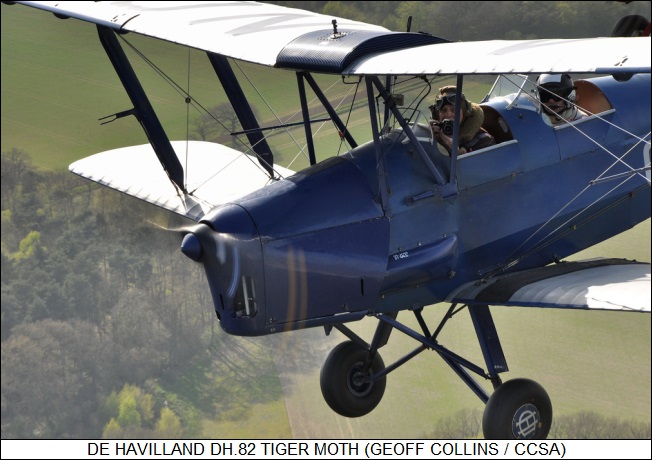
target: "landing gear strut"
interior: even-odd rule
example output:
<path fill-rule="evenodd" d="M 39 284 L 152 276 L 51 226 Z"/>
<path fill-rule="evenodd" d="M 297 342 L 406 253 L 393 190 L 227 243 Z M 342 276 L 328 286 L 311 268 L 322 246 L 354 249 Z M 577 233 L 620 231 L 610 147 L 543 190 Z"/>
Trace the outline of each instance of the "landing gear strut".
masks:
<path fill-rule="evenodd" d="M 438 353 L 442 358 L 486 405 L 482 422 L 483 435 L 487 439 L 545 439 L 549 432 L 552 421 L 552 405 L 548 395 L 541 385 L 529 379 L 515 379 L 502 383 L 498 373 L 509 371 L 488 306 L 466 305 L 459 308 L 453 303 L 435 331 L 431 334 L 421 314 L 421 309 L 413 311 L 422 330 L 422 334 L 396 321 L 397 313 L 375 315 L 380 322 L 370 345 L 342 324 L 325 327 L 328 335 L 334 326 L 351 340 L 342 343 L 335 347 L 327 358 L 320 374 L 320 381 L 323 397 L 330 407 L 338 414 L 349 417 L 358 417 L 368 414 L 381 402 L 386 386 L 386 375 L 425 350 L 430 349 Z M 485 361 L 487 372 L 439 344 L 437 338 L 447 321 L 464 308 L 469 310 Z M 419 347 L 386 368 L 377 350 L 386 344 L 393 329 L 397 329 L 422 343 Z M 494 391 L 491 395 L 471 376 L 470 371 L 493 383 Z"/>

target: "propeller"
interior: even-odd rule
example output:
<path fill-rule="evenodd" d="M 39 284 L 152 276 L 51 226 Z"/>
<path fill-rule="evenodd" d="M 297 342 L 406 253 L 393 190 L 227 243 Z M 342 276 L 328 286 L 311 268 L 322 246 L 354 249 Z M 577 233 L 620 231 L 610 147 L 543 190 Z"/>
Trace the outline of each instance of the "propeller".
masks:
<path fill-rule="evenodd" d="M 171 232 L 182 235 L 183 239 L 181 245 L 181 249 L 182 253 L 195 262 L 199 262 L 203 254 L 201 242 L 194 232 L 203 224 L 197 224 L 190 226 L 166 227 L 150 220 L 146 221 L 152 226 L 167 232 Z"/>

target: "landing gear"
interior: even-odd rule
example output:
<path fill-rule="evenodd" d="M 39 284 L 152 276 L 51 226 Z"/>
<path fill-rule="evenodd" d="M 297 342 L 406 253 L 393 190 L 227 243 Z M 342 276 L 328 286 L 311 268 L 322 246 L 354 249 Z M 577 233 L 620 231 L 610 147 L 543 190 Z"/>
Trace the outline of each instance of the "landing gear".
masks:
<path fill-rule="evenodd" d="M 506 382 L 498 387 L 489 398 L 484 411 L 482 426 L 485 439 L 545 439 L 550 429 L 552 421 L 552 405 L 548 395 L 541 385 L 529 379 L 515 379 Z"/>
<path fill-rule="evenodd" d="M 380 402 L 384 393 L 387 375 L 425 350 L 434 350 L 460 378 L 486 405 L 482 422 L 483 436 L 488 439 L 545 439 L 551 428 L 553 411 L 550 399 L 543 387 L 532 380 L 519 378 L 502 383 L 499 374 L 509 370 L 489 308 L 484 305 L 466 305 L 459 307 L 453 303 L 437 328 L 431 333 L 419 309 L 412 310 L 422 330 L 420 333 L 397 321 L 397 313 L 386 314 L 378 313 L 374 315 L 379 322 L 372 341 L 368 344 L 342 323 L 324 327 L 328 336 L 333 327 L 351 339 L 336 346 L 331 352 L 321 370 L 320 380 L 322 393 L 326 402 L 336 413 L 348 417 L 357 417 L 369 414 Z M 447 321 L 463 310 L 469 311 L 484 359 L 487 370 L 467 360 L 439 343 L 438 337 Z M 397 330 L 420 342 L 419 346 L 386 368 L 377 350 L 387 343 L 392 330 Z M 492 383 L 495 392 L 491 394 L 470 374 L 474 374 Z"/>
<path fill-rule="evenodd" d="M 338 414 L 348 417 L 357 417 L 365 415 L 372 411 L 382 399 L 386 385 L 386 379 L 384 375 L 375 381 L 369 380 L 376 374 L 386 368 L 379 353 L 374 353 L 370 363 L 365 362 L 369 354 L 368 350 L 356 342 L 348 341 L 340 344 L 333 349 L 327 358 L 321 370 L 320 383 L 323 396 L 328 405 Z"/>

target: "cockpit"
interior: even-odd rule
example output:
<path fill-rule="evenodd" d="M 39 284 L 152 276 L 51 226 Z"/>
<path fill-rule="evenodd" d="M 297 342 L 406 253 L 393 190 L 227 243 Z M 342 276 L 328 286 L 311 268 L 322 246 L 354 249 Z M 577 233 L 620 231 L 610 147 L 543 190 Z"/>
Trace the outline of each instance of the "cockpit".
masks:
<path fill-rule="evenodd" d="M 412 110 L 409 124 L 413 134 L 426 151 L 434 151 L 436 155 L 429 154 L 433 162 L 445 176 L 453 171 L 457 179 L 457 184 L 460 190 L 484 184 L 521 173 L 526 170 L 542 166 L 574 154 L 566 146 L 589 142 L 592 136 L 604 137 L 604 122 L 615 110 L 595 81 L 579 79 L 575 81 L 576 89 L 575 104 L 589 116 L 571 123 L 562 123 L 553 126 L 544 112 L 536 83 L 536 76 L 520 75 L 499 75 L 486 95 L 479 104 L 484 114 L 482 127 L 495 138 L 497 144 L 458 156 L 456 160 L 452 159 L 446 150 L 434 141 L 428 117 L 417 110 Z M 562 139 L 570 136 L 577 139 L 570 143 Z M 401 142 L 406 144 L 412 141 L 406 136 Z M 583 150 L 573 148 L 574 153 Z M 457 165 L 450 165 L 453 160 Z M 525 139 L 529 142 L 518 142 Z"/>

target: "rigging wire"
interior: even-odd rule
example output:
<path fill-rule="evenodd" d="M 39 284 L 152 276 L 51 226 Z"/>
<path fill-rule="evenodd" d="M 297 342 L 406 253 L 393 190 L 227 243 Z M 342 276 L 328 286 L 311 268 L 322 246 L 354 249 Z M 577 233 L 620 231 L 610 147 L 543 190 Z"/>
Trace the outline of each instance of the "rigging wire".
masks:
<path fill-rule="evenodd" d="M 641 177 L 649 183 L 651 181 L 630 165 L 622 160 L 628 153 L 632 151 L 635 146 L 642 142 L 649 144 L 651 141 L 645 141 L 645 138 L 650 136 L 649 132 L 642 138 L 612 123 L 604 118 L 590 112 L 589 114 L 617 129 L 625 133 L 638 141 L 638 142 L 623 155 L 619 157 L 614 153 L 610 151 L 604 146 L 584 132 L 577 125 L 557 114 L 567 126 L 570 126 L 591 142 L 614 158 L 617 161 L 604 171 L 598 178 L 600 178 L 618 163 L 622 163 L 626 167 L 633 173 L 637 173 Z M 579 110 L 581 107 L 572 101 L 560 97 L 560 99 L 570 104 L 575 108 Z"/>
<path fill-rule="evenodd" d="M 187 95 L 185 99 L 186 105 L 186 154 L 184 172 L 185 175 L 184 184 L 187 184 L 188 176 L 188 168 L 189 146 L 189 135 L 190 113 L 190 99 Z M 190 50 L 188 47 L 187 68 L 187 89 L 186 94 L 190 94 L 190 81 L 191 69 Z"/>
<path fill-rule="evenodd" d="M 593 116 L 605 123 L 635 138 L 639 141 L 620 157 L 615 154 L 584 132 L 579 127 L 564 120 L 568 124 L 591 142 L 610 155 L 616 160 L 611 165 L 568 202 L 564 205 L 528 237 L 514 250 L 502 267 L 507 268 L 516 264 L 524 258 L 549 244 L 557 238 L 551 239 L 561 228 L 569 224 L 591 208 L 599 199 L 595 201 L 541 238 L 536 242 L 532 248 L 517 258 L 512 257 L 593 185 L 605 181 L 605 174 L 619 163 L 625 165 L 629 170 L 627 178 L 607 192 L 600 199 L 604 198 L 621 186 L 635 175 L 643 178 L 649 185 L 650 179 L 641 173 L 650 168 L 649 162 L 645 168 L 636 169 L 623 160 L 634 148 L 642 142 L 649 144 L 650 132 L 643 137 L 639 137 L 606 119 L 601 116 L 588 112 Z M 188 155 L 190 132 L 190 105 L 200 113 L 206 113 L 227 131 L 230 131 L 224 124 L 190 94 L 191 57 L 188 49 L 187 91 L 186 91 L 123 36 L 119 36 L 130 49 L 137 55 L 177 92 L 183 96 L 186 103 L 186 153 L 185 182 L 187 178 L 189 154 Z M 278 121 L 283 124 L 281 119 L 236 60 L 235 64 Z M 301 147 L 299 143 L 289 130 L 285 128 L 286 132 L 300 150 L 290 163 L 290 167 L 302 152 L 306 157 L 305 146 Z M 254 150 L 236 136 L 237 141 L 245 148 L 244 156 L 264 172 L 263 168 L 246 153 Z M 191 195 L 197 190 L 234 162 L 236 158 L 187 194 Z M 345 125 L 349 125 L 360 81 L 355 86 L 354 96 L 350 107 Z M 427 91 L 416 105 L 415 111 L 429 93 L 431 84 Z M 376 97 L 377 115 L 380 118 L 379 101 Z M 289 117 L 287 121 L 291 120 L 301 112 L 297 111 Z M 511 80 L 506 80 L 512 84 L 521 91 L 521 87 Z M 342 99 L 337 107 L 341 105 L 350 93 L 350 91 Z M 344 142 L 341 138 L 338 154 Z M 565 101 L 577 107 L 573 101 Z M 318 134 L 324 124 L 316 130 Z M 330 89 L 337 83 L 333 83 L 326 91 Z M 315 97 L 309 103 L 314 103 Z M 388 127 L 384 125 L 383 132 Z M 406 83 L 409 79 L 399 83 Z M 621 175 L 611 177 L 616 178 Z"/>
<path fill-rule="evenodd" d="M 562 118 L 563 121 L 615 159 L 615 161 L 587 185 L 541 225 L 517 247 L 511 253 L 504 262 L 484 276 L 484 278 L 490 277 L 516 265 L 526 258 L 554 242 L 570 231 L 577 227 L 569 225 L 588 211 L 601 200 L 605 198 L 622 186 L 636 175 L 643 178 L 649 185 L 651 180 L 641 172 L 649 169 L 649 163 L 643 168 L 636 169 L 623 160 L 632 151 L 642 142 L 649 144 L 650 140 L 644 140 L 650 137 L 649 131 L 644 137 L 637 136 L 603 118 L 598 115 L 591 113 L 596 118 L 632 136 L 637 142 L 619 157 L 568 120 Z M 617 179 L 626 175 L 623 181 L 619 183 L 601 196 L 573 215 L 543 236 L 526 251 L 518 257 L 514 257 L 522 248 L 583 194 L 594 185 L 604 182 L 608 179 Z M 619 163 L 623 164 L 630 171 L 605 179 L 605 174 Z M 603 210 L 599 210 L 588 216 L 583 225 L 593 217 L 603 212 Z M 563 99 L 577 108 L 580 107 L 572 101 Z M 513 83 L 510 79 L 506 79 L 511 83 Z M 563 227 L 567 230 L 562 231 Z"/>
<path fill-rule="evenodd" d="M 345 123 L 345 128 L 349 129 L 348 128 L 351 116 L 355 107 L 355 102 L 361 79 L 359 79 L 357 84 L 354 84 L 352 88 L 348 90 L 348 92 L 342 96 L 338 104 L 333 107 L 335 111 L 342 105 L 346 102 L 347 97 L 349 96 L 352 91 L 354 91 L 353 99 L 349 105 L 349 109 L 347 113 L 347 119 Z M 338 148 L 338 155 L 340 155 L 342 147 L 346 139 L 343 134 L 338 132 L 340 139 L 340 144 Z M 315 132 L 314 137 L 325 127 L 327 122 L 325 121 L 320 124 L 320 125 Z M 338 84 L 339 80 L 337 80 L 329 86 L 324 92 L 325 94 L 333 88 Z M 333 125 L 337 131 L 337 127 L 334 122 Z"/>
<path fill-rule="evenodd" d="M 268 100 L 262 94 L 244 69 L 240 65 L 238 61 L 233 61 L 236 66 L 275 118 L 277 122 L 283 125 L 289 123 L 302 114 L 300 109 L 291 114 L 284 120 L 281 117 L 273 108 Z M 305 159 L 309 159 L 306 150 L 307 144 L 304 142 L 303 147 L 297 139 L 287 127 L 284 130 L 294 144 L 299 150 L 295 156 L 287 163 L 289 169 L 302 154 Z M 339 79 L 337 79 L 323 91 L 325 95 L 334 89 L 339 83 Z M 335 109 L 339 108 L 344 103 L 351 90 L 341 98 L 339 103 L 333 107 Z M 315 132 L 313 136 L 320 132 L 327 122 L 324 122 Z M 316 96 L 307 102 L 309 106 L 319 99 Z M 271 134 L 265 135 L 266 138 L 277 133 L 275 129 Z M 353 102 L 355 102 L 355 97 Z M 346 125 L 348 126 L 348 121 Z"/>
<path fill-rule="evenodd" d="M 520 249 L 540 231 L 550 223 L 565 209 L 576 200 L 590 188 L 591 184 L 588 185 L 543 224 L 529 237 L 514 250 L 503 267 L 509 268 L 521 262 L 521 261 L 557 240 L 570 231 L 574 231 L 578 225 L 569 225 L 574 221 L 587 212 L 597 203 L 601 201 L 635 176 L 631 175 L 606 192 L 604 194 L 557 226 L 546 235 L 539 239 L 533 246 L 518 257 L 512 257 Z M 584 223 L 585 223 L 605 210 L 601 209 L 593 214 L 590 214 Z M 562 231 L 565 227 L 566 231 Z"/>
<path fill-rule="evenodd" d="M 359 77 L 357 83 L 354 84 L 347 94 L 347 97 L 355 87 L 355 89 L 353 93 L 353 97 L 347 113 L 347 117 L 344 125 L 347 132 L 355 104 L 358 92 L 362 79 L 363 78 Z M 338 148 L 338 157 L 341 153 L 341 150 L 345 142 L 346 138 L 344 133 L 340 133 L 340 144 Z M 344 102 L 344 97 L 338 106 Z M 341 78 L 344 79 L 344 77 Z"/>
<path fill-rule="evenodd" d="M 150 59 L 134 45 L 122 35 L 118 35 L 129 48 L 138 56 L 166 82 L 172 88 L 183 97 L 187 105 L 191 105 L 198 113 L 204 113 L 211 117 L 214 121 L 224 128 L 227 132 L 230 131 L 228 127 L 216 117 L 205 107 L 185 90 Z M 266 175 L 268 174 L 259 163 L 253 160 L 252 156 L 259 157 L 254 151 L 252 147 L 250 147 L 240 139 L 236 137 L 236 139 L 240 144 L 244 150 L 243 154 L 250 162 Z M 229 162 L 224 168 L 218 171 L 187 194 L 191 195 L 233 162 Z M 189 142 L 189 131 L 185 141 Z M 276 170 L 275 173 L 282 177 Z M 254 155 L 248 155 L 250 151 Z M 186 155 L 186 161 L 188 161 L 188 155 Z M 188 127 L 189 123 L 187 123 L 187 131 Z"/>
<path fill-rule="evenodd" d="M 394 84 L 395 90 L 399 85 L 406 84 L 411 81 L 419 82 L 415 80 L 423 80 L 425 83 L 425 87 L 423 87 L 417 95 L 412 98 L 413 102 L 418 100 L 412 109 L 412 102 L 406 107 L 396 108 L 403 112 L 402 114 L 408 124 L 411 120 L 404 115 L 409 112 L 416 113 L 414 124 L 417 122 L 420 112 L 419 107 L 420 105 L 431 91 L 432 84 L 438 76 L 434 76 L 431 81 L 424 77 L 412 77 Z M 388 151 L 392 149 L 395 144 L 401 139 L 401 136 L 396 136 L 393 141 L 389 146 L 384 147 L 384 151 Z M 390 133 L 389 127 L 391 119 L 396 117 L 389 117 L 386 124 L 380 132 Z M 376 99 L 377 102 L 381 97 L 380 95 Z M 380 116 L 378 109 L 377 112 Z M 432 137 L 432 130 L 431 135 Z"/>
<path fill-rule="evenodd" d="M 234 63 L 251 86 L 256 93 L 261 99 L 276 119 L 278 123 L 283 124 L 285 123 L 276 112 L 271 105 L 267 100 L 260 92 L 248 75 L 240 65 L 238 61 L 234 61 Z M 300 153 L 304 153 L 304 157 L 308 158 L 306 154 L 304 148 L 301 147 L 299 143 L 288 129 L 286 127 L 285 132 L 300 150 Z M 291 115 L 286 122 L 291 120 L 299 113 L 298 111 Z M 270 135 L 265 135 L 264 138 L 266 138 Z M 287 166 L 290 167 L 292 163 Z"/>
<path fill-rule="evenodd" d="M 230 131 L 227 126 L 216 117 L 205 107 L 190 94 L 190 49 L 188 56 L 188 80 L 187 84 L 188 90 L 185 90 L 134 45 L 123 36 L 120 36 L 126 45 L 164 80 L 172 88 L 183 97 L 187 105 L 186 140 L 187 149 L 186 154 L 186 162 L 189 161 L 188 151 L 190 134 L 189 129 L 190 105 L 199 113 L 205 113 L 226 130 Z M 269 137 L 269 135 L 264 135 L 257 143 L 250 146 L 246 143 L 236 136 L 236 139 L 244 150 L 243 155 L 262 172 L 267 174 L 259 163 L 254 161 L 250 152 L 255 156 L 258 157 L 253 148 L 260 142 Z M 250 85 L 273 114 L 279 123 L 284 123 L 268 101 L 260 92 L 251 79 L 237 61 L 233 61 Z M 222 168 L 216 172 L 192 190 L 186 193 L 192 195 L 200 188 L 223 171 L 235 161 L 239 158 L 235 158 Z M 286 127 L 285 131 L 299 149 L 298 153 L 288 166 L 289 169 L 299 155 L 303 154 L 307 158 L 305 151 L 306 145 L 302 147 L 290 131 Z M 287 121 L 290 121 L 298 115 L 301 111 L 297 111 L 289 117 Z M 338 83 L 336 80 L 330 87 L 325 90 L 325 94 Z M 278 177 L 283 178 L 283 175 L 276 169 L 274 170 Z M 308 104 L 312 104 L 318 97 L 314 97 Z M 346 94 L 338 106 L 346 100 Z M 185 173 L 187 177 L 188 168 L 186 164 Z M 321 127 L 316 132 L 318 133 Z"/>

